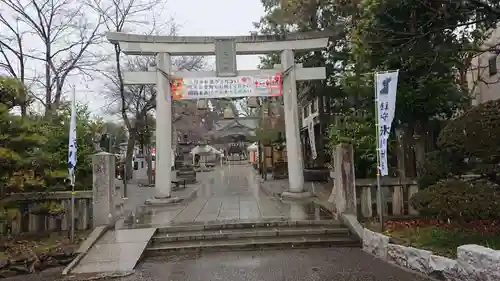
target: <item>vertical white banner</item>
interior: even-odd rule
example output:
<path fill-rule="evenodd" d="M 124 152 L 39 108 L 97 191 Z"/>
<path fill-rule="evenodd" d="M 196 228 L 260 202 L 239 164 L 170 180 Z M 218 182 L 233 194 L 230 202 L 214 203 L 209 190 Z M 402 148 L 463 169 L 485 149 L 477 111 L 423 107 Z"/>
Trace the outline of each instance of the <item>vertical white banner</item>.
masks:
<path fill-rule="evenodd" d="M 379 168 L 381 176 L 388 175 L 387 156 L 387 146 L 393 120 L 395 115 L 396 99 L 399 69 L 395 71 L 382 73 L 375 73 L 375 85 L 376 105 L 377 121 L 378 125 L 377 130 L 377 148 L 379 160 Z"/>
<path fill-rule="evenodd" d="M 71 184 L 74 184 L 74 177 L 75 175 L 74 170 L 77 163 L 77 145 L 76 122 L 76 109 L 75 90 L 73 90 L 73 94 L 71 108 L 70 126 L 69 130 L 68 151 L 68 174 L 70 181 L 71 179 Z"/>
<path fill-rule="evenodd" d="M 317 157 L 316 144 L 315 138 L 314 121 L 314 117 L 311 117 L 306 120 L 308 128 L 308 132 L 310 145 L 311 149 L 311 155 L 313 159 L 316 159 Z"/>

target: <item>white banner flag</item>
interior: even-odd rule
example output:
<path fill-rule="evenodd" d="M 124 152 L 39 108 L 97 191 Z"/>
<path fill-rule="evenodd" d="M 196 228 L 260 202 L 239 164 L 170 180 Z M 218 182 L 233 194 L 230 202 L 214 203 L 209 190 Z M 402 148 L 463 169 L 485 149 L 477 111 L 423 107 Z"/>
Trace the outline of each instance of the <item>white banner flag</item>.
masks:
<path fill-rule="evenodd" d="M 315 139 L 314 122 L 314 118 L 312 117 L 306 120 L 308 128 L 309 141 L 310 143 L 312 160 L 317 158 L 316 143 Z"/>
<path fill-rule="evenodd" d="M 397 87 L 399 70 L 382 73 L 375 73 L 375 82 L 376 108 L 378 128 L 377 145 L 379 160 L 379 169 L 382 176 L 388 175 L 387 156 L 387 146 L 393 120 L 395 115 L 396 99 Z"/>
<path fill-rule="evenodd" d="M 75 91 L 73 91 L 73 98 L 71 108 L 71 113 L 69 133 L 68 164 L 68 171 L 70 179 L 72 184 L 74 184 L 74 169 L 76 165 L 77 161 L 77 146 L 76 123 L 76 110 Z"/>

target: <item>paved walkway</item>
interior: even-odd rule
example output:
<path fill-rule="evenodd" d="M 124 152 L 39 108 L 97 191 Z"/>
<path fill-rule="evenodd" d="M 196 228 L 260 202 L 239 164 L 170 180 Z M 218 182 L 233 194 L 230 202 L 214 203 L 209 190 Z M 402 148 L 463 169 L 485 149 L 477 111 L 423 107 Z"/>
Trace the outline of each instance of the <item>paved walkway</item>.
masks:
<path fill-rule="evenodd" d="M 291 281 L 322 281 L 326 280 L 339 281 L 424 281 L 429 279 L 420 275 L 414 274 L 391 265 L 364 252 L 360 249 L 350 248 L 330 248 L 328 249 L 313 249 L 293 250 L 295 249 L 260 251 L 203 253 L 194 255 L 174 256 L 146 260 L 137 267 L 134 275 L 128 277 L 116 279 L 118 281 L 183 281 L 187 280 L 194 281 L 225 280 L 230 281 L 280 281 L 284 280 Z"/>
<path fill-rule="evenodd" d="M 211 172 L 197 173 L 199 185 L 180 192 L 191 192 L 196 188 L 196 197 L 181 204 L 174 204 L 166 207 L 150 206 L 144 206 L 144 200 L 154 194 L 154 189 L 135 185 L 129 185 L 129 198 L 125 204 L 125 211 L 135 213 L 132 220 L 124 220 L 122 227 L 107 232 L 89 252 L 71 273 L 125 272 L 132 271 L 157 227 L 183 223 L 203 223 L 217 221 L 251 221 L 271 219 L 303 220 L 322 219 L 332 219 L 328 213 L 321 213 L 320 208 L 309 201 L 284 203 L 274 197 L 261 192 L 257 177 L 249 165 L 228 165 Z M 135 228 L 133 229 L 119 229 L 121 228 Z"/>
<path fill-rule="evenodd" d="M 326 280 L 337 281 L 428 281 L 432 280 L 396 267 L 365 253 L 361 249 L 349 248 L 328 248 L 326 249 L 304 249 L 296 250 L 292 249 L 280 250 L 234 252 L 217 252 L 178 256 L 161 257 L 153 259 L 146 259 L 137 266 L 134 274 L 127 277 L 105 280 L 126 281 L 209 281 L 213 280 L 230 281 L 283 281 L 322 281 Z M 5 279 L 11 281 L 69 281 L 60 277 L 60 268 L 54 268 L 38 273 Z M 89 279 L 80 277 L 76 277 L 69 280 L 80 281 Z M 96 277 L 94 274 L 88 277 Z"/>
<path fill-rule="evenodd" d="M 135 226 L 150 227 L 156 227 L 179 223 L 185 223 L 219 221 L 250 220 L 277 219 L 303 220 L 332 218 L 327 214 L 321 212 L 319 207 L 310 202 L 282 202 L 277 199 L 262 192 L 259 187 L 256 176 L 249 165 L 227 165 L 210 172 L 201 172 L 197 174 L 199 185 L 195 198 L 187 202 L 166 207 L 145 207 L 148 212 L 135 218 Z"/>

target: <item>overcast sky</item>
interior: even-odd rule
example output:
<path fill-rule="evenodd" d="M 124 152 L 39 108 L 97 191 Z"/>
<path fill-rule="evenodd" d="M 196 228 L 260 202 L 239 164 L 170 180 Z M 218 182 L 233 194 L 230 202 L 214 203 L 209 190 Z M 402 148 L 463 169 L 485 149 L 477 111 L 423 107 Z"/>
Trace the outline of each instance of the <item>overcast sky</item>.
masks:
<path fill-rule="evenodd" d="M 180 35 L 205 36 L 227 36 L 248 35 L 251 31 L 255 30 L 252 23 L 258 21 L 264 13 L 264 9 L 261 5 L 260 0 L 167 0 L 165 15 L 166 19 L 172 17 L 180 27 Z M 77 99 L 81 102 L 87 102 L 94 114 L 101 115 L 106 104 L 104 100 L 96 93 L 89 95 L 84 95 L 78 94 Z M 259 56 L 238 56 L 238 69 L 256 69 L 259 63 Z M 208 59 L 209 64 L 213 64 L 213 58 Z M 118 119 L 107 117 L 110 119 Z"/>

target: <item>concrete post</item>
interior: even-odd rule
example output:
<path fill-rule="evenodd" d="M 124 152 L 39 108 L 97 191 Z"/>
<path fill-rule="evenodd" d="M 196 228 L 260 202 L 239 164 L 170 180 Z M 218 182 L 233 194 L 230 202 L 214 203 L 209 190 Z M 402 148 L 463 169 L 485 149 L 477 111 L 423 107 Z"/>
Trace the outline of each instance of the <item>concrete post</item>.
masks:
<path fill-rule="evenodd" d="M 105 152 L 100 152 L 92 156 L 93 174 L 93 219 L 92 223 L 94 228 L 98 226 L 111 225 L 115 222 L 115 198 L 116 194 L 115 181 L 115 155 Z"/>
<path fill-rule="evenodd" d="M 334 170 L 335 172 L 334 185 L 329 201 L 335 205 L 337 216 L 345 213 L 357 215 L 355 180 L 354 161 L 354 153 L 352 144 L 340 144 L 336 146 L 334 153 Z"/>
<path fill-rule="evenodd" d="M 156 198 L 169 198 L 171 195 L 171 166 L 172 132 L 172 103 L 170 83 L 169 78 L 165 77 L 164 73 L 170 74 L 171 66 L 171 59 L 169 53 L 159 53 L 157 56 L 157 60 L 156 64 L 159 69 L 157 72 L 157 85 L 156 108 L 156 116 L 157 120 L 156 131 L 156 156 L 155 166 L 156 179 L 155 177 Z"/>
<path fill-rule="evenodd" d="M 281 63 L 284 71 L 290 68 L 289 72 L 283 76 L 283 87 L 284 109 L 284 113 L 286 133 L 286 146 L 287 150 L 289 183 L 289 193 L 304 193 L 303 159 L 300 142 L 299 123 L 296 81 L 296 71 L 294 65 L 294 54 L 292 50 L 284 50 L 281 54 Z"/>

